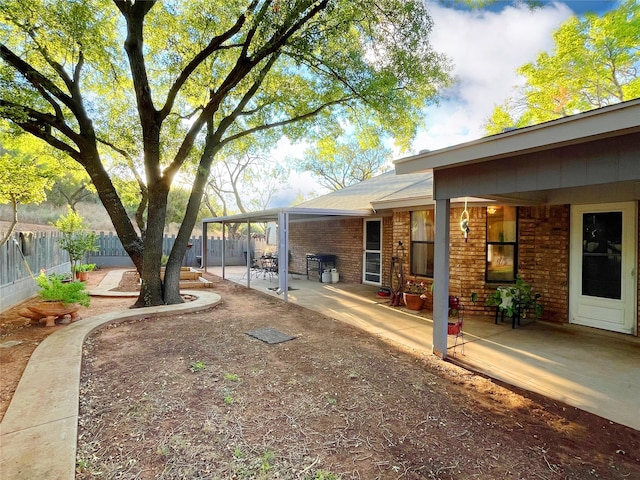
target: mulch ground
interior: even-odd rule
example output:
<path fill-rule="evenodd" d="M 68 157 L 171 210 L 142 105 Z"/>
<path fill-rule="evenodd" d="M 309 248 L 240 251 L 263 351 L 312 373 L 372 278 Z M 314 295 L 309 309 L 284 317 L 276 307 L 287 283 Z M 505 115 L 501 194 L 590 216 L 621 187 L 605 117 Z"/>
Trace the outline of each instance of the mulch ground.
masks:
<path fill-rule="evenodd" d="M 168 317 L 150 317 L 102 329 L 86 343 L 82 375 L 77 479 L 94 478 L 327 479 L 619 479 L 640 478 L 640 432 L 545 398 L 508 388 L 429 355 L 408 351 L 318 313 L 211 276 L 224 303 L 206 312 Z M 270 345 L 247 333 L 270 327 L 295 339 Z"/>

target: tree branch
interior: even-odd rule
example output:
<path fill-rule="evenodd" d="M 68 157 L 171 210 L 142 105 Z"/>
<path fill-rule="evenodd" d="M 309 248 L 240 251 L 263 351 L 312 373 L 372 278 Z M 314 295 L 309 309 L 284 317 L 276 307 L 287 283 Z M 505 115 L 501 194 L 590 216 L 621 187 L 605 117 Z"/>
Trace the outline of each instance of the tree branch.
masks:
<path fill-rule="evenodd" d="M 44 92 L 49 92 L 56 98 L 73 111 L 75 111 L 75 104 L 72 98 L 61 90 L 51 81 L 47 78 L 34 67 L 20 58 L 4 44 L 0 44 L 0 57 L 16 70 L 21 73 L 28 82 L 37 90 L 42 94 Z M 52 105 L 58 116 L 62 117 L 62 113 L 59 106 L 55 105 L 51 98 L 46 93 L 42 96 Z"/>
<path fill-rule="evenodd" d="M 200 65 L 212 54 L 221 47 L 224 42 L 239 32 L 246 21 L 247 14 L 251 13 L 257 5 L 258 1 L 254 0 L 247 8 L 246 12 L 239 16 L 235 24 L 227 31 L 213 38 L 206 47 L 197 54 L 182 71 L 169 90 L 164 107 L 159 112 L 161 118 L 165 118 L 169 113 L 173 107 L 177 95 L 186 81 L 196 68 Z"/>
<path fill-rule="evenodd" d="M 283 126 L 310 118 L 316 115 L 325 109 L 338 104 L 343 104 L 355 98 L 356 97 L 344 97 L 344 98 L 323 104 L 311 111 L 288 119 L 277 122 L 269 123 L 257 126 L 253 128 L 243 131 L 221 140 L 222 145 L 225 145 L 233 141 L 243 137 L 260 131 Z"/>

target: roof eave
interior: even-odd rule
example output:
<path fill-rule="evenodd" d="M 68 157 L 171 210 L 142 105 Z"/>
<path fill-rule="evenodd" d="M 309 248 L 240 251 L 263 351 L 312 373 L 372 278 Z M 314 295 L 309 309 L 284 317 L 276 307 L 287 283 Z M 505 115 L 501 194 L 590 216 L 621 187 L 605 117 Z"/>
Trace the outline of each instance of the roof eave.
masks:
<path fill-rule="evenodd" d="M 517 156 L 538 151 L 542 151 L 640 131 L 640 99 L 629 101 L 520 129 L 479 139 L 443 149 L 422 153 L 394 161 L 396 174 L 404 174 L 440 169 L 492 160 L 510 156 Z"/>
<path fill-rule="evenodd" d="M 243 222 L 260 223 L 274 221 L 278 220 L 280 213 L 287 213 L 290 217 L 365 217 L 373 215 L 373 211 L 369 209 L 343 210 L 339 209 L 309 208 L 304 208 L 291 207 L 287 208 L 280 208 L 218 217 L 203 218 L 202 223 L 239 223 Z"/>

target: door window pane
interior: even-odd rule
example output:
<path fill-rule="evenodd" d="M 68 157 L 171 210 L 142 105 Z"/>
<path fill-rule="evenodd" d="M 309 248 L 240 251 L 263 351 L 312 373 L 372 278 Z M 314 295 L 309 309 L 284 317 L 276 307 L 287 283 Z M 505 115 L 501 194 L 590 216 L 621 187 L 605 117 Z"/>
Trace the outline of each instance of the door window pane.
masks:
<path fill-rule="evenodd" d="M 380 282 L 380 254 L 376 253 L 371 253 L 367 252 L 365 256 L 366 265 L 365 268 L 365 280 L 373 282 Z"/>
<path fill-rule="evenodd" d="M 615 299 L 621 299 L 622 275 L 621 263 L 622 255 L 622 212 L 605 212 L 601 213 L 583 213 L 583 220 L 582 285 L 582 295 Z"/>
<path fill-rule="evenodd" d="M 380 225 L 381 225 L 380 221 L 366 221 L 366 250 L 381 250 L 381 241 L 380 232 L 381 230 Z"/>

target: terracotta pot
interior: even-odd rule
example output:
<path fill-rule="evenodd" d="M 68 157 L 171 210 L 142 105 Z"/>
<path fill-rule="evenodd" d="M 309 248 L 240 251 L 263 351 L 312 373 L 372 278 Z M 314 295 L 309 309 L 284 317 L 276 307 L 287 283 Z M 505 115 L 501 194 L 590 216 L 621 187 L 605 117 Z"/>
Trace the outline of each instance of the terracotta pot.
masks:
<path fill-rule="evenodd" d="M 424 299 L 418 294 L 403 293 L 403 298 L 405 306 L 410 310 L 419 311 L 423 309 L 424 303 Z"/>
<path fill-rule="evenodd" d="M 76 278 L 80 281 L 85 281 L 85 283 L 88 279 L 89 273 L 88 271 L 79 271 L 77 272 L 76 273 Z"/>
<path fill-rule="evenodd" d="M 20 315 L 40 322 L 45 321 L 47 326 L 55 326 L 55 320 L 63 317 L 70 314 L 70 321 L 73 322 L 81 318 L 77 312 L 79 308 L 77 304 L 68 304 L 66 305 L 61 302 L 49 301 L 44 301 L 37 304 L 29 306 L 26 309 L 19 312 Z"/>

